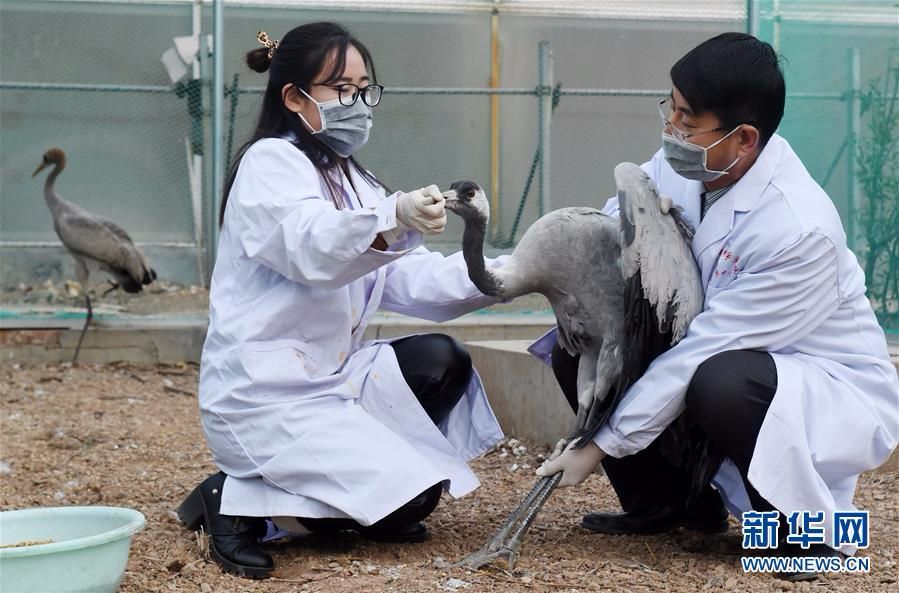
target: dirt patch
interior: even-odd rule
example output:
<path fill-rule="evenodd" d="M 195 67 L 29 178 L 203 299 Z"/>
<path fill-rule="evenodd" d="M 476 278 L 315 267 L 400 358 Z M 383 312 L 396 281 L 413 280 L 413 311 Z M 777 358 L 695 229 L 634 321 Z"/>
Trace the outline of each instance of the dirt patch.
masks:
<path fill-rule="evenodd" d="M 613 491 L 604 476 L 593 476 L 583 487 L 556 492 L 534 524 L 515 572 L 492 567 L 475 573 L 448 566 L 485 542 L 503 518 L 534 483 L 533 469 L 547 450 L 524 443 L 495 451 L 472 464 L 482 481 L 482 488 L 457 501 L 446 496 L 428 522 L 434 536 L 428 543 L 411 545 L 376 544 L 353 537 L 303 539 L 268 545 L 277 565 L 273 580 L 253 581 L 226 575 L 205 558 L 197 538 L 178 523 L 171 512 L 189 491 L 214 468 L 200 427 L 196 399 L 197 368 L 192 365 L 1 366 L 0 421 L 0 508 L 7 510 L 37 506 L 108 505 L 133 507 L 147 515 L 147 528 L 135 536 L 122 592 L 308 592 L 361 593 L 369 591 L 474 593 L 483 591 L 536 592 L 562 591 L 681 592 L 730 590 L 739 591 L 828 591 L 854 593 L 896 591 L 899 514 L 896 472 L 862 476 L 856 501 L 859 507 L 871 511 L 870 574 L 826 576 L 814 583 L 789 585 L 765 575 L 744 575 L 740 569 L 740 530 L 735 520 L 728 535 L 703 537 L 680 531 L 654 537 L 614 537 L 591 534 L 576 526 L 585 511 L 617 508 Z"/>

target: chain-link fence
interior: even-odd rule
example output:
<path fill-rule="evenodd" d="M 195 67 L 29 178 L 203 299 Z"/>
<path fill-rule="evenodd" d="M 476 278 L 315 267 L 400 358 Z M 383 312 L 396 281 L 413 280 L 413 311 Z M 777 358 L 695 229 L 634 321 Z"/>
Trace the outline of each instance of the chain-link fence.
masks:
<path fill-rule="evenodd" d="M 855 251 L 866 274 L 868 294 L 884 328 L 899 332 L 899 147 L 896 140 L 899 135 L 899 4 L 893 0 L 866 0 L 848 3 L 799 0 L 757 0 L 751 4 L 750 24 L 752 32 L 771 43 L 785 59 L 783 66 L 787 84 L 788 96 L 784 119 L 779 130 L 790 142 L 814 178 L 824 187 L 840 212 L 850 247 Z"/>
<path fill-rule="evenodd" d="M 386 86 L 384 101 L 376 109 L 372 139 L 359 155 L 362 162 L 396 190 L 436 183 L 442 187 L 457 179 L 473 179 L 492 191 L 494 248 L 504 248 L 545 209 L 603 201 L 615 191 L 609 173 L 621 159 L 646 159 L 658 146 L 656 123 L 655 101 L 665 85 L 669 56 L 682 53 L 706 37 L 723 30 L 745 29 L 743 1 L 718 0 L 695 3 L 679 20 L 663 23 L 647 4 L 621 1 L 555 3 L 567 5 L 570 16 L 541 17 L 531 13 L 545 3 L 457 2 L 451 11 L 412 12 L 438 3 L 399 3 L 405 12 L 371 12 L 374 2 L 364 3 L 370 11 L 341 11 L 258 2 L 228 3 L 223 22 L 228 44 L 225 48 L 225 80 L 231 84 L 237 74 L 240 87 L 262 86 L 266 77 L 253 74 L 242 63 L 243 53 L 255 46 L 255 33 L 262 28 L 277 38 L 297 24 L 315 20 L 337 20 L 347 25 L 372 50 L 381 82 Z M 551 85 L 561 85 L 548 143 L 541 140 L 541 96 L 549 97 L 550 87 L 540 89 L 540 72 L 550 66 L 545 57 L 541 67 L 539 41 L 546 41 L 552 52 Z M 235 119 L 236 138 L 246 137 L 254 123 L 259 100 L 242 94 Z M 433 247 L 446 251 L 458 248 L 462 225 L 452 217 L 448 230 Z M 547 168 L 535 159 L 535 154 L 548 145 L 553 146 Z M 593 97 L 575 97 L 567 94 L 576 89 L 592 89 Z M 541 192 L 541 172 L 551 179 L 551 191 Z M 492 78 L 499 94 L 492 101 L 489 93 Z M 488 10 L 495 5 L 501 11 L 495 16 Z M 493 37 L 498 42 L 496 55 L 492 50 Z M 620 17 L 613 21 L 598 16 Z"/>
<path fill-rule="evenodd" d="M 206 42 L 216 30 L 213 1 L 100 2 L 6 0 L 0 9 L 0 116 L 2 120 L 0 255 L 4 286 L 72 276 L 70 260 L 54 238 L 49 212 L 40 197 L 41 181 L 28 177 L 45 149 L 57 144 L 68 152 L 69 167 L 57 183 L 61 195 L 121 223 L 145 249 L 162 277 L 185 284 L 204 282 L 217 195 L 211 157 L 220 153 L 222 170 L 253 128 L 265 79 L 244 66 L 243 53 L 256 46 L 256 31 L 266 30 L 276 39 L 299 23 L 331 19 L 345 24 L 371 49 L 386 96 L 375 112 L 375 129 L 359 160 L 395 190 L 472 178 L 490 190 L 492 206 L 491 251 L 506 249 L 544 210 L 572 205 L 600 205 L 615 191 L 609 171 L 620 161 L 644 162 L 660 145 L 656 101 L 668 88 L 671 62 L 701 41 L 722 31 L 751 29 L 776 42 L 786 56 L 790 101 L 782 130 L 837 203 L 854 236 L 865 235 L 861 221 L 849 211 L 850 155 L 860 146 L 838 147 L 862 137 L 860 126 L 850 135 L 846 48 L 856 41 L 862 45 L 861 87 L 887 65 L 882 49 L 890 29 L 888 0 L 853 4 L 856 24 L 840 26 L 838 10 L 827 13 L 835 21 L 825 27 L 828 60 L 817 61 L 810 40 L 823 31 L 792 26 L 821 14 L 818 6 L 834 3 L 763 0 L 707 0 L 676 4 L 663 0 L 590 0 L 553 3 L 530 0 L 462 0 L 377 2 L 373 0 L 291 1 L 255 0 L 223 3 L 222 38 Z M 177 43 L 184 77 L 174 84 L 159 58 Z M 457 250 L 463 225 L 452 216 L 448 229 L 431 248 Z M 221 48 L 221 78 L 214 82 L 215 48 Z M 221 125 L 221 145 L 213 143 L 213 121 Z M 216 109 L 212 89 L 222 88 L 222 108 Z M 820 97 L 798 98 L 797 93 L 817 93 Z"/>
<path fill-rule="evenodd" d="M 47 149 L 57 146 L 65 151 L 68 165 L 55 184 L 59 195 L 79 205 L 119 222 L 144 248 L 152 260 L 171 259 L 164 267 L 185 280 L 200 274 L 195 255 L 197 243 L 185 139 L 192 125 L 187 100 L 175 93 L 159 61 L 161 52 L 171 44 L 173 35 L 191 34 L 191 5 L 123 4 L 73 2 L 18 2 L 13 0 L 2 4 L 0 23 L 0 58 L 3 85 L 0 92 L 2 134 L 0 224 L 4 286 L 67 275 L 71 279 L 71 262 L 61 249 L 42 192 L 46 172 L 39 178 L 30 177 Z M 186 257 L 194 260 L 189 266 L 180 262 Z"/>

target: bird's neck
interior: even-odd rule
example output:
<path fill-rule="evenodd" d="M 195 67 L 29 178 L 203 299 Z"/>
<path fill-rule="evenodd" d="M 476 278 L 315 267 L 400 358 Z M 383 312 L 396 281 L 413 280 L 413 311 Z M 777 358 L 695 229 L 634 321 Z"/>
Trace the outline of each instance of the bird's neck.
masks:
<path fill-rule="evenodd" d="M 46 179 L 44 189 L 46 202 L 52 211 L 61 204 L 62 200 L 56 193 L 54 189 L 55 180 L 64 168 L 64 164 L 60 163 L 57 163 Z"/>
<path fill-rule="evenodd" d="M 463 257 L 467 265 L 469 277 L 478 289 L 487 296 L 504 297 L 503 280 L 501 276 L 486 268 L 483 251 L 487 223 L 486 219 L 465 220 L 465 224 L 462 242 Z"/>

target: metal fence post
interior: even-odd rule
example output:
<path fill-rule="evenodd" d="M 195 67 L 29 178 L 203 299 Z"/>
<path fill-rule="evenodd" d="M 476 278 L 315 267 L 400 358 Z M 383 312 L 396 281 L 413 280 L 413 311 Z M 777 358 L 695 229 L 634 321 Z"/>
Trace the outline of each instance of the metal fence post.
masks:
<path fill-rule="evenodd" d="M 193 237 L 196 247 L 198 281 L 201 286 L 208 286 L 206 275 L 207 266 L 204 259 L 203 240 L 203 178 L 204 174 L 202 150 L 203 135 L 202 78 L 201 64 L 206 48 L 202 33 L 202 0 L 195 0 L 192 6 L 191 23 L 192 35 L 197 42 L 197 54 L 192 64 L 192 83 L 191 92 L 195 94 L 197 115 L 191 115 L 192 125 L 190 140 L 186 140 L 189 182 L 190 186 L 194 233 Z"/>
<path fill-rule="evenodd" d="M 779 53 L 781 50 L 781 31 L 782 27 L 781 0 L 772 0 L 773 4 L 772 9 L 773 13 L 772 18 L 772 45 L 775 51 Z"/>
<path fill-rule="evenodd" d="M 553 83 L 553 59 L 551 47 L 549 41 L 540 41 L 538 45 L 538 70 L 539 86 L 538 99 L 539 103 L 538 112 L 538 145 L 540 152 L 540 183 L 538 197 L 538 208 L 539 216 L 550 210 L 551 146 L 551 127 Z"/>
<path fill-rule="evenodd" d="M 759 0 L 746 0 L 747 4 L 747 25 L 748 33 L 758 38 L 760 30 L 759 15 Z"/>
<path fill-rule="evenodd" d="M 207 258 L 208 266 L 207 275 L 211 278 L 212 271 L 215 260 L 218 232 L 218 207 L 223 188 L 223 173 L 224 169 L 222 143 L 223 135 L 224 97 L 224 67 L 223 0 L 213 0 L 213 61 L 211 126 L 212 130 L 212 149 L 211 153 L 212 167 L 211 195 L 209 201 L 209 218 L 208 223 Z"/>
<path fill-rule="evenodd" d="M 490 237 L 492 242 L 498 240 L 502 226 L 500 201 L 500 97 L 497 93 L 489 96 L 490 114 L 490 170 L 491 222 Z M 491 15 L 490 77 L 488 86 L 492 89 L 499 88 L 500 84 L 500 72 L 499 11 L 495 6 Z"/>
<path fill-rule="evenodd" d="M 848 103 L 848 129 L 847 146 L 848 202 L 847 242 L 850 249 L 855 250 L 856 244 L 857 215 L 861 197 L 861 190 L 856 171 L 857 139 L 861 132 L 861 64 L 860 49 L 856 47 L 851 47 L 848 52 L 850 91 Z"/>

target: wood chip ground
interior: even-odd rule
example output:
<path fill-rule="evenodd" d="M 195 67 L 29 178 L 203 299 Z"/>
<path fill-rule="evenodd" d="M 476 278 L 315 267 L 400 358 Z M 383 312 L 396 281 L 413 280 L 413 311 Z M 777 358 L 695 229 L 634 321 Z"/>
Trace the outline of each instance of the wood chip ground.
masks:
<path fill-rule="evenodd" d="M 498 567 L 475 572 L 449 567 L 452 563 L 481 546 L 534 482 L 533 470 L 549 450 L 526 443 L 511 443 L 472 463 L 483 484 L 477 491 L 457 501 L 445 496 L 428 523 L 434 537 L 424 544 L 387 545 L 368 542 L 353 536 L 284 542 L 268 546 L 278 565 L 273 578 L 258 582 L 227 575 L 205 557 L 204 542 L 178 524 L 172 511 L 189 491 L 214 469 L 199 423 L 196 397 L 197 371 L 196 366 L 83 365 L 0 365 L 0 508 L 6 510 L 38 506 L 108 505 L 132 507 L 147 515 L 147 528 L 134 537 L 122 593 L 178 592 L 203 593 L 309 592 L 350 593 L 381 592 L 610 592 L 779 591 L 861 593 L 897 592 L 897 554 L 899 550 L 899 482 L 895 473 L 865 474 L 860 480 L 856 504 L 870 513 L 872 547 L 862 554 L 871 558 L 870 574 L 825 576 L 813 583 L 787 584 L 767 575 L 742 574 L 739 526 L 734 519 L 728 535 L 700 536 L 681 531 L 650 537 L 615 537 L 592 534 L 577 526 L 582 515 L 587 511 L 616 508 L 616 499 L 606 478 L 596 474 L 583 487 L 556 492 L 534 524 L 514 572 Z"/>

